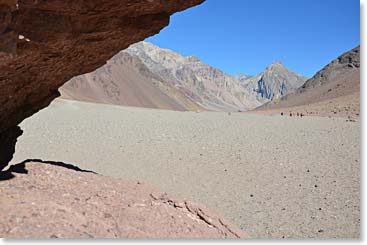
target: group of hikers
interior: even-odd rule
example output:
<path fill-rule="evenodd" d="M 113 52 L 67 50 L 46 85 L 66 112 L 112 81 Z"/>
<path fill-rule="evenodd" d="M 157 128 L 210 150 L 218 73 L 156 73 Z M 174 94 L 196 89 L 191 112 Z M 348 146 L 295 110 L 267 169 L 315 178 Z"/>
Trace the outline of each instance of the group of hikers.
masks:
<path fill-rule="evenodd" d="M 294 113 L 290 112 L 289 115 L 290 117 L 295 116 L 299 117 L 303 117 L 305 115 L 302 113 L 298 113 L 300 112 Z M 281 112 L 281 116 L 285 115 L 283 114 L 285 113 Z"/>

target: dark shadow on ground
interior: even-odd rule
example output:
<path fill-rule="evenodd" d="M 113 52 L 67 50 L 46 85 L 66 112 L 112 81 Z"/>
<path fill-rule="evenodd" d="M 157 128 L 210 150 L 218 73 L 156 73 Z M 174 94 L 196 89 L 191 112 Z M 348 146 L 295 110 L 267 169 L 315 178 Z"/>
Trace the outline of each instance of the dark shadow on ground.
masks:
<path fill-rule="evenodd" d="M 80 172 L 84 172 L 96 174 L 95 172 L 87 170 L 80 169 L 80 168 L 74 165 L 61 162 L 51 161 L 46 161 L 39 159 L 28 159 L 24 161 L 15 165 L 10 166 L 8 170 L 0 172 L 0 181 L 9 180 L 15 177 L 14 173 L 26 174 L 29 172 L 26 168 L 26 164 L 32 162 L 48 164 L 61 167 Z"/>
<path fill-rule="evenodd" d="M 12 158 L 15 151 L 15 147 L 17 140 L 18 137 L 22 135 L 23 131 L 22 130 L 19 126 L 15 126 L 4 131 L 0 132 L 0 171 L 6 167 Z"/>

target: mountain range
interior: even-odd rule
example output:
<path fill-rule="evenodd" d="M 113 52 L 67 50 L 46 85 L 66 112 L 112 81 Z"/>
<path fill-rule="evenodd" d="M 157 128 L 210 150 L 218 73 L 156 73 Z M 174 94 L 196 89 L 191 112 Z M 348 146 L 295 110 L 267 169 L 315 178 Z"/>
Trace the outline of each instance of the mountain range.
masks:
<path fill-rule="evenodd" d="M 262 72 L 256 76 L 242 75 L 231 76 L 218 69 L 204 63 L 194 56 L 183 56 L 171 50 L 161 48 L 147 42 L 139 42 L 122 51 L 107 62 L 107 64 L 91 73 L 73 78 L 60 89 L 62 97 L 72 99 L 93 102 L 142 107 L 179 110 L 244 111 L 251 110 L 273 100 L 293 92 L 305 82 L 306 78 L 288 69 L 280 62 L 275 62 L 270 65 Z"/>
<path fill-rule="evenodd" d="M 311 78 L 293 92 L 282 97 L 266 103 L 256 110 L 281 110 L 290 112 L 295 111 L 305 114 L 316 114 L 322 116 L 332 116 L 336 115 L 354 117 L 359 116 L 360 108 L 360 46 L 346 52 L 331 62 L 318 72 Z"/>

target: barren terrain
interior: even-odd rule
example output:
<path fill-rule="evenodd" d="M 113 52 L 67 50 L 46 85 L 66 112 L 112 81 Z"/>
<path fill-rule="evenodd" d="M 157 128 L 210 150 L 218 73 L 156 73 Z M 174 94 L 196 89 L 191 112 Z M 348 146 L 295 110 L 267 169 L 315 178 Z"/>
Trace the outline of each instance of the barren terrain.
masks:
<path fill-rule="evenodd" d="M 244 113 L 196 112 L 180 112 L 96 104 L 57 99 L 47 108 L 20 124 L 25 133 L 19 138 L 13 163 L 18 163 L 29 158 L 64 162 L 105 175 L 147 182 L 175 196 L 201 203 L 208 207 L 221 213 L 231 221 L 239 226 L 252 237 L 359 237 L 360 219 L 360 122 L 347 120 L 346 118 L 268 116 Z"/>

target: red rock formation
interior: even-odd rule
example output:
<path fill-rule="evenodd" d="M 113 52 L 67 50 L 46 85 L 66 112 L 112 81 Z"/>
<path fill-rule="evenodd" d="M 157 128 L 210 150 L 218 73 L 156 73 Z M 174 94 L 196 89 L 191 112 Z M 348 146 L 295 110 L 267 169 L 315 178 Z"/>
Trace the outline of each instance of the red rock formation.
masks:
<path fill-rule="evenodd" d="M 170 15 L 205 1 L 203 0 L 65 0 L 0 0 L 0 140 L 9 136 L 4 135 L 16 135 L 14 128 L 24 119 L 48 105 L 59 94 L 57 89 L 64 83 L 74 76 L 92 71 L 101 66 L 116 53 L 132 44 L 159 32 L 162 28 L 168 25 Z M 0 156 L 0 170 L 5 161 L 8 157 Z M 1 149 L 9 146 L 5 143 L 0 143 Z"/>
<path fill-rule="evenodd" d="M 68 164 L 52 162 L 31 162 L 14 165 L 9 171 L 0 172 L 0 188 L 1 192 L 0 209 L 0 237 L 13 238 L 136 238 L 246 238 L 244 233 L 217 215 L 202 206 L 185 201 L 181 202 L 173 200 L 166 195 L 145 184 L 127 182 L 84 171 Z"/>

